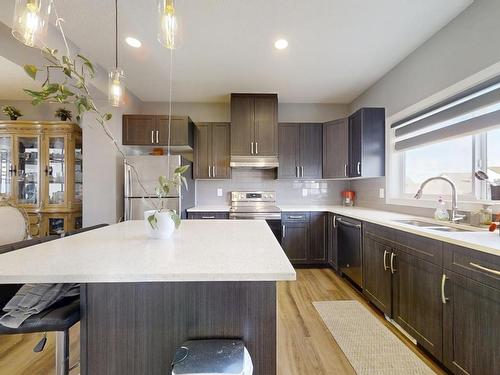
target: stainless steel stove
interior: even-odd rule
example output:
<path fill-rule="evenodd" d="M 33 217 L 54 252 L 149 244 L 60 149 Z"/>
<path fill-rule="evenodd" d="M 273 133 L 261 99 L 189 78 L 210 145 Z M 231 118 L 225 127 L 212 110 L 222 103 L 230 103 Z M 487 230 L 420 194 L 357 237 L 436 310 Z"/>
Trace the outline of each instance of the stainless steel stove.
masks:
<path fill-rule="evenodd" d="M 282 230 L 281 223 L 281 212 L 280 208 L 276 206 L 276 192 L 264 192 L 260 191 L 254 192 L 238 192 L 236 191 L 231 193 L 231 206 L 229 214 L 229 219 L 258 219 L 265 220 L 274 234 L 277 240 L 281 243 Z"/>
<path fill-rule="evenodd" d="M 238 192 L 236 191 L 231 193 L 231 206 L 229 216 L 230 219 L 252 219 L 275 220 L 281 220 L 281 210 L 276 205 L 276 196 L 275 192 Z"/>

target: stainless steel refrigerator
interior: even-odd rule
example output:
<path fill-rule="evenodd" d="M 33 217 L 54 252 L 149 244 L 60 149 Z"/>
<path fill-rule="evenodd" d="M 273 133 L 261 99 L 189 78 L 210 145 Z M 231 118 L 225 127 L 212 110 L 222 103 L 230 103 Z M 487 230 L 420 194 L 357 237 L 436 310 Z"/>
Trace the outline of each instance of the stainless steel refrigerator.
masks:
<path fill-rule="evenodd" d="M 190 165 L 189 169 L 184 175 L 187 180 L 188 190 L 183 186 L 176 191 L 172 191 L 167 198 L 167 208 L 175 210 L 183 218 L 187 217 L 186 209 L 195 206 L 195 186 L 193 178 L 192 163 L 179 155 L 171 155 L 169 164 L 169 156 L 157 156 L 142 155 L 126 157 L 129 165 L 125 164 L 125 181 L 124 185 L 125 189 L 124 195 L 125 199 L 124 210 L 125 208 L 125 220 L 141 220 L 145 217 L 143 212 L 154 208 L 153 204 L 159 203 L 156 195 L 155 190 L 158 185 L 158 179 L 160 175 L 167 175 L 169 166 L 171 176 L 179 165 Z M 146 191 L 142 189 L 135 174 L 130 166 L 134 166 Z"/>

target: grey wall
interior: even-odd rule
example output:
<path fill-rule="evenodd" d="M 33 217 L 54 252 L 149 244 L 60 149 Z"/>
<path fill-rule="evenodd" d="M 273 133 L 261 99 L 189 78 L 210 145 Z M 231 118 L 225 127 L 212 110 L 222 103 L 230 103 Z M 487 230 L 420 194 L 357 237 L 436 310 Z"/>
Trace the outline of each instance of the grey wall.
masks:
<path fill-rule="evenodd" d="M 500 58 L 500 49 L 498 45 L 498 37 L 500 33 L 500 8 L 498 0 L 475 0 L 473 4 L 451 22 L 418 48 L 354 101 L 350 107 L 351 112 L 365 106 L 385 106 L 387 117 L 395 114 L 499 62 Z M 372 207 L 428 216 L 432 214 L 433 210 L 416 208 L 404 206 L 386 205 L 384 199 L 379 198 L 379 188 L 385 188 L 385 178 L 377 179 L 357 180 L 350 182 L 351 189 L 356 191 L 358 198 L 358 203 L 368 207 Z"/>
<path fill-rule="evenodd" d="M 19 109 L 23 115 L 19 120 L 32 121 L 40 120 L 49 121 L 56 121 L 60 119 L 55 118 L 54 113 L 58 108 L 64 107 L 74 112 L 73 106 L 68 105 L 64 105 L 53 103 L 44 103 L 37 106 L 33 106 L 30 101 L 12 100 L 0 100 L 0 108 L 8 105 L 12 105 Z M 9 120 L 9 117 L 0 112 L 0 120 Z"/>

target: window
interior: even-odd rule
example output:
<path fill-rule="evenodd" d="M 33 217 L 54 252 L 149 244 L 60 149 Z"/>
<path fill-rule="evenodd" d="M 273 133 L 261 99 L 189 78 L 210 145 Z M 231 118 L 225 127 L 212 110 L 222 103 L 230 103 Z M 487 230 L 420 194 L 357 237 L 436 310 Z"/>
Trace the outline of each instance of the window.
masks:
<path fill-rule="evenodd" d="M 459 93 L 443 101 L 395 122 L 391 123 L 391 157 L 389 161 L 389 177 L 388 181 L 389 197 L 399 199 L 407 199 L 415 195 L 423 181 L 432 177 L 445 176 L 454 182 L 461 200 L 479 203 L 490 199 L 490 189 L 486 182 L 478 180 L 475 176 L 475 171 L 482 170 L 486 172 L 491 180 L 497 180 L 500 184 L 500 75 L 476 86 Z M 436 199 L 438 195 L 449 199 L 451 192 L 448 182 L 436 180 L 429 183 L 424 190 L 423 199 Z"/>
<path fill-rule="evenodd" d="M 461 138 L 455 139 L 424 146 L 406 151 L 404 157 L 404 193 L 414 195 L 418 190 L 422 182 L 431 177 L 444 175 L 454 181 L 457 186 L 458 195 L 473 195 L 473 152 L 474 148 L 472 135 Z M 443 181 L 435 181 L 426 186 L 425 194 L 442 195 L 450 195 L 450 185 Z"/>
<path fill-rule="evenodd" d="M 500 129 L 498 129 L 487 132 L 487 162 L 486 166 L 487 168 L 487 172 L 490 178 L 495 180 L 500 178 Z"/>

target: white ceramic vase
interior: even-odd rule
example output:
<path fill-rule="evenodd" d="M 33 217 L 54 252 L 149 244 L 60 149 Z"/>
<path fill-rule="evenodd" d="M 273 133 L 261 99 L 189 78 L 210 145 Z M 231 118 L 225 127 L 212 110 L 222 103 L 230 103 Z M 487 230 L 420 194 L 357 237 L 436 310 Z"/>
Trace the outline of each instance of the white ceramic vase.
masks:
<path fill-rule="evenodd" d="M 149 237 L 155 239 L 168 239 L 173 233 L 175 229 L 175 224 L 171 217 L 170 212 L 158 212 L 154 210 L 144 211 L 144 218 L 147 232 Z M 148 220 L 149 215 L 150 216 L 152 215 L 155 214 L 157 223 L 154 229 Z"/>

